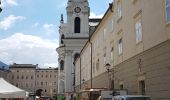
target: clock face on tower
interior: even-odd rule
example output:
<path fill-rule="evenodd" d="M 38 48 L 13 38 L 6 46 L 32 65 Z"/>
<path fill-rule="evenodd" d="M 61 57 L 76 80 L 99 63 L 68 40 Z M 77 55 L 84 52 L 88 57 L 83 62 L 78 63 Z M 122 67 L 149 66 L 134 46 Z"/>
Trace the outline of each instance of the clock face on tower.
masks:
<path fill-rule="evenodd" d="M 77 13 L 79 13 L 81 10 L 81 8 L 79 7 L 77 7 L 73 10 Z"/>

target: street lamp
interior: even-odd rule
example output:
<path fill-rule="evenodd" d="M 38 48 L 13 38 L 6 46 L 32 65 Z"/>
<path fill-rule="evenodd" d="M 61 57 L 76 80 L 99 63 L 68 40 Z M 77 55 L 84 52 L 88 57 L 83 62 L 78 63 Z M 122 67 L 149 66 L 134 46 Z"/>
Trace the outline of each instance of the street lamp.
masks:
<path fill-rule="evenodd" d="M 82 82 L 84 88 L 85 90 L 85 79 L 83 77 Z"/>
<path fill-rule="evenodd" d="M 112 81 L 111 76 L 111 71 L 112 73 L 111 68 L 111 66 L 108 62 L 105 66 L 108 73 L 109 85 L 109 91 L 111 88 L 111 79 Z"/>
<path fill-rule="evenodd" d="M 82 81 L 83 83 L 83 85 L 85 81 L 84 77 Z"/>

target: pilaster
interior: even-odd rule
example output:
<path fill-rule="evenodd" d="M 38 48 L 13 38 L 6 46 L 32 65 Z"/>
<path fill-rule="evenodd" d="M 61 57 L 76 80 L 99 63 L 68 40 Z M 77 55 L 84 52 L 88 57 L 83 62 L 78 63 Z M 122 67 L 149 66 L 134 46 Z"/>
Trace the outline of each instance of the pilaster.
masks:
<path fill-rule="evenodd" d="M 65 51 L 65 65 L 64 63 L 65 67 L 65 92 L 72 92 L 72 84 L 73 86 L 72 82 L 73 84 L 72 73 L 72 66 L 73 68 L 72 59 L 72 55 L 73 51 L 69 50 Z"/>

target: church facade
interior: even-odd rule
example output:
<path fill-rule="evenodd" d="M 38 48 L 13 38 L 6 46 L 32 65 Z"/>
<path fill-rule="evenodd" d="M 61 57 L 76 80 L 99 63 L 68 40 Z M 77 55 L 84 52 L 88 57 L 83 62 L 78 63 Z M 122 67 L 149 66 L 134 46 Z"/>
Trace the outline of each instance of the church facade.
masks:
<path fill-rule="evenodd" d="M 59 47 L 56 49 L 59 55 L 59 59 L 58 59 L 60 71 L 59 80 L 59 88 L 58 93 L 69 93 L 74 91 L 75 89 L 75 61 L 79 55 L 81 50 L 85 44 L 89 37 L 89 5 L 87 0 L 68 0 L 67 7 L 66 6 L 67 16 L 67 22 L 65 23 L 62 14 L 61 17 L 59 30 L 60 38 Z"/>

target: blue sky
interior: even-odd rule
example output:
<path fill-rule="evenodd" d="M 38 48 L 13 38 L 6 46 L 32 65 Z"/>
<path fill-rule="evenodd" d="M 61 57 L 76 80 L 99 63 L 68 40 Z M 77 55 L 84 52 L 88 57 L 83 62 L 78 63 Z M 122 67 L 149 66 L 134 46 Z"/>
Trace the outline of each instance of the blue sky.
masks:
<path fill-rule="evenodd" d="M 55 50 L 58 46 L 58 29 L 60 18 L 60 16 L 63 12 L 65 20 L 66 18 L 66 11 L 65 9 L 67 5 L 67 0 L 47 0 L 49 1 L 43 0 L 0 0 L 2 1 L 2 5 L 3 10 L 0 14 L 0 60 L 8 64 L 17 63 L 24 63 L 39 64 L 39 67 L 56 66 L 57 64 L 57 54 Z M 91 17 L 100 17 L 104 14 L 107 9 L 109 4 L 112 0 L 89 0 L 90 9 L 91 15 Z"/>

